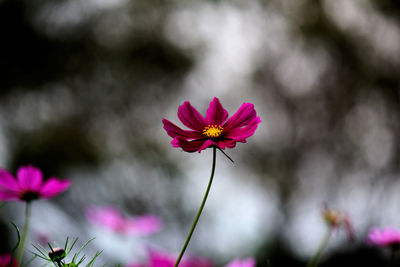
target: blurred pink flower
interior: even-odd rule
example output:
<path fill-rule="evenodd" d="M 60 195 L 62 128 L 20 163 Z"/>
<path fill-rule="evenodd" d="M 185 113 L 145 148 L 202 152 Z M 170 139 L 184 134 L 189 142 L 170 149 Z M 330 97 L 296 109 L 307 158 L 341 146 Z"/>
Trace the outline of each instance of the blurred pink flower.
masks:
<path fill-rule="evenodd" d="M 400 229 L 399 229 L 388 227 L 381 229 L 374 227 L 369 231 L 367 239 L 367 243 L 372 244 L 374 244 L 380 246 L 399 246 L 400 244 Z"/>
<path fill-rule="evenodd" d="M 171 144 L 175 147 L 180 147 L 187 152 L 200 152 L 206 148 L 216 146 L 221 149 L 236 147 L 236 142 L 240 142 L 245 143 L 247 138 L 253 135 L 258 126 L 261 121 L 259 117 L 256 116 L 256 112 L 252 103 L 243 103 L 237 112 L 233 116 L 228 119 L 228 112 L 222 106 L 218 98 L 215 97 L 210 103 L 204 118 L 187 100 L 178 108 L 178 117 L 184 125 L 192 130 L 183 130 L 168 120 L 163 119 L 164 128 L 169 136 L 173 138 Z"/>
<path fill-rule="evenodd" d="M 47 182 L 43 182 L 43 176 L 41 170 L 33 166 L 21 166 L 17 172 L 17 180 L 7 171 L 3 169 L 0 169 L 0 200 L 9 201 L 19 200 L 20 201 L 29 201 L 42 198 L 47 199 L 52 197 L 66 190 L 71 184 L 70 180 L 60 180 L 55 177 L 51 177 Z"/>
<path fill-rule="evenodd" d="M 236 259 L 231 262 L 227 265 L 224 267 L 254 267 L 256 263 L 254 259 L 252 258 L 248 258 L 243 260 L 237 259 Z"/>
<path fill-rule="evenodd" d="M 163 252 L 150 250 L 149 253 L 149 262 L 146 264 L 129 264 L 128 267 L 174 267 L 174 266 L 177 256 Z M 185 256 L 182 260 L 179 265 L 179 267 L 212 267 L 212 263 L 208 260 Z"/>
<path fill-rule="evenodd" d="M 93 223 L 110 229 L 116 232 L 123 234 L 139 235 L 143 235 L 155 233 L 160 231 L 162 225 L 161 221 L 157 216 L 153 215 L 147 215 L 132 217 L 125 217 L 120 211 L 115 208 L 110 206 L 100 208 L 92 207 L 88 207 L 85 212 L 87 219 Z"/>
<path fill-rule="evenodd" d="M 9 254 L 0 254 L 0 267 L 16 267 L 18 266 L 17 262 L 13 257 L 12 262 L 10 266 L 11 256 L 11 254 L 7 253 Z"/>

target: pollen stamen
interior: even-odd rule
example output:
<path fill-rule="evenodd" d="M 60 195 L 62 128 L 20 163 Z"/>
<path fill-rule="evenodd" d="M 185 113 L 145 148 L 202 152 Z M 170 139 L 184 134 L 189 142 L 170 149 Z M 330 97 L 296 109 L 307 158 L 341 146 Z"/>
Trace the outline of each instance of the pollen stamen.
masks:
<path fill-rule="evenodd" d="M 219 125 L 211 125 L 211 124 L 207 126 L 204 129 L 202 134 L 207 137 L 210 138 L 216 138 L 222 135 L 223 131 L 223 127 L 222 127 Z"/>

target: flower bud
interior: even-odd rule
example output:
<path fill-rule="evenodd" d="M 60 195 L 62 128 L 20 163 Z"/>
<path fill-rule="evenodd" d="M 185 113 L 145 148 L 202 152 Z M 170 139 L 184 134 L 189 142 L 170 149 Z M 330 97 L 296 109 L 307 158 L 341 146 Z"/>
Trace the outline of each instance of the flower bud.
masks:
<path fill-rule="evenodd" d="M 354 230 L 352 226 L 351 222 L 347 214 L 341 211 L 329 208 L 325 203 L 322 215 L 322 216 L 325 221 L 329 227 L 333 230 L 341 228 L 343 228 L 346 232 L 350 241 L 354 241 Z"/>
<path fill-rule="evenodd" d="M 58 262 L 65 258 L 66 257 L 66 253 L 64 249 L 60 248 L 53 248 L 48 254 L 50 259 L 54 262 Z"/>

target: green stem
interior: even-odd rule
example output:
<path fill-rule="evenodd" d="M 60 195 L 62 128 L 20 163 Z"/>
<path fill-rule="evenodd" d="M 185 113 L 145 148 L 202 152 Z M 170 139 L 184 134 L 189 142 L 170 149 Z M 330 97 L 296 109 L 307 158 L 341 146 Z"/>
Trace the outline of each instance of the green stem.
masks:
<path fill-rule="evenodd" d="M 27 237 L 28 236 L 30 220 L 31 210 L 31 205 L 29 201 L 27 203 L 26 201 L 25 215 L 25 219 L 23 231 L 21 239 L 20 247 L 18 248 L 17 259 L 19 266 L 22 266 L 22 262 L 23 254 Z"/>
<path fill-rule="evenodd" d="M 397 247 L 391 247 L 391 252 L 390 252 L 391 254 L 390 259 L 389 266 L 392 267 L 396 266 L 396 256 L 398 249 Z"/>
<path fill-rule="evenodd" d="M 6 204 L 6 202 L 0 202 L 0 212 L 1 212 L 3 208 Z"/>
<path fill-rule="evenodd" d="M 332 233 L 333 228 L 331 227 L 329 227 L 318 248 L 316 252 L 310 261 L 307 265 L 307 267 L 314 267 L 318 266 L 319 261 L 322 254 L 325 249 L 326 248 L 329 241 L 330 237 Z"/>
<path fill-rule="evenodd" d="M 209 182 L 205 193 L 201 204 L 196 216 L 189 233 L 181 251 L 174 266 L 174 267 L 178 267 L 179 264 L 181 260 L 188 245 L 195 228 L 199 219 L 203 209 L 210 190 L 214 175 L 216 162 L 216 147 L 213 147 L 213 158 L 211 174 Z"/>

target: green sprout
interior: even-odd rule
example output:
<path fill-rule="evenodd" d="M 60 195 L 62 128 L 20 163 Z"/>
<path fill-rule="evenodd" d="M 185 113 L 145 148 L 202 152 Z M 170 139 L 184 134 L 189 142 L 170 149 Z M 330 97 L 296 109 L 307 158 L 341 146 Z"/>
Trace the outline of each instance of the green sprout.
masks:
<path fill-rule="evenodd" d="M 69 238 L 67 238 L 65 243 L 64 248 L 53 248 L 49 242 L 48 244 L 50 251 L 38 244 L 37 245 L 33 245 L 37 252 L 31 252 L 36 256 L 50 263 L 52 263 L 57 267 L 76 267 L 80 266 L 86 258 L 85 254 L 79 258 L 81 251 L 95 238 L 89 240 L 76 252 L 72 258 L 71 262 L 67 263 L 65 259 L 71 252 L 76 243 L 79 238 L 75 238 L 69 246 Z M 101 254 L 101 251 L 96 253 L 90 261 L 84 267 L 93 267 L 95 259 Z"/>

